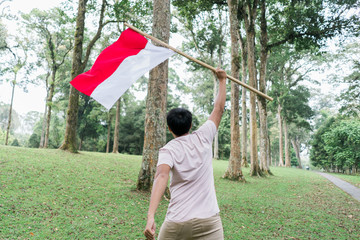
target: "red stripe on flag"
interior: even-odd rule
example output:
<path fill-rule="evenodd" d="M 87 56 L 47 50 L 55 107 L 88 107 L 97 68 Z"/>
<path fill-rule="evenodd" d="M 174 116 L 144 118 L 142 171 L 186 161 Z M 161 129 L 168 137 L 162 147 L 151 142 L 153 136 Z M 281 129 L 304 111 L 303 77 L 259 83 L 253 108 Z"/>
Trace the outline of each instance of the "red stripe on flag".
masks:
<path fill-rule="evenodd" d="M 118 40 L 108 47 L 103 50 L 98 57 L 90 70 L 84 73 L 79 75 L 73 79 L 70 83 L 78 90 L 83 93 L 89 96 L 91 95 L 95 88 L 113 74 L 119 66 L 126 58 L 130 56 L 137 55 L 140 51 L 144 49 L 147 43 L 147 39 L 141 35 L 130 29 L 126 29 L 128 30 L 123 31 Z"/>

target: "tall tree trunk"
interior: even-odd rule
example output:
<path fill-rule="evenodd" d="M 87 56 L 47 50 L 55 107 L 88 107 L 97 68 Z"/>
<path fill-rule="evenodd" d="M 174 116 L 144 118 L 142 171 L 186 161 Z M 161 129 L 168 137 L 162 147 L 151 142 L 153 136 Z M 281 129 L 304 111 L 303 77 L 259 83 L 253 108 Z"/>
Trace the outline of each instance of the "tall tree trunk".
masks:
<path fill-rule="evenodd" d="M 56 71 L 58 71 L 54 68 L 52 72 L 52 80 L 50 86 L 49 93 L 47 101 L 47 112 L 46 127 L 44 143 L 44 146 L 42 147 L 46 148 L 48 147 L 50 130 L 51 115 L 52 107 L 52 103 L 55 87 L 55 81 Z"/>
<path fill-rule="evenodd" d="M 260 123 L 260 153 L 261 171 L 266 174 L 271 174 L 268 162 L 268 154 L 269 150 L 268 139 L 267 113 L 267 103 L 265 98 L 258 96 L 258 103 Z M 267 45 L 268 41 L 267 31 L 266 12 L 266 7 L 265 0 L 261 0 L 261 28 L 260 26 L 261 32 L 260 41 L 261 45 L 260 64 L 259 90 L 266 94 L 266 70 L 268 55 Z"/>
<path fill-rule="evenodd" d="M 47 102 L 48 96 L 46 96 L 45 107 L 44 111 L 43 120 L 41 128 L 41 132 L 40 143 L 39 148 L 43 148 L 44 147 L 45 135 L 46 124 L 47 108 Z"/>
<path fill-rule="evenodd" d="M 14 95 L 16 83 L 17 75 L 17 73 L 15 73 L 14 81 L 12 83 L 13 87 L 12 85 L 12 92 L 10 106 L 9 110 L 8 123 L 7 128 L 5 141 L 5 145 L 8 145 L 9 136 L 10 132 L 10 130 L 12 119 L 12 111 Z"/>
<path fill-rule="evenodd" d="M 85 56 L 84 57 L 84 61 L 82 61 L 83 49 L 83 45 L 85 25 L 85 21 L 86 5 L 88 0 L 79 0 L 77 17 L 76 22 L 75 40 L 73 52 L 73 59 L 72 64 L 71 79 L 73 79 L 78 75 L 84 71 L 92 50 L 97 40 L 100 38 L 102 30 L 105 25 L 103 22 L 105 13 L 106 5 L 107 5 L 106 0 L 102 0 L 102 4 L 100 13 L 99 18 L 99 23 L 97 31 L 94 37 L 92 38 L 87 47 Z M 69 101 L 67 112 L 66 123 L 66 127 L 65 132 L 64 141 L 60 148 L 60 149 L 69 151 L 74 153 L 77 152 L 76 143 L 76 133 L 78 117 L 79 92 L 72 86 L 70 86 Z"/>
<path fill-rule="evenodd" d="M 255 54 L 255 21 L 257 13 L 257 9 L 258 1 L 254 0 L 253 2 L 249 1 L 241 1 L 242 6 L 240 8 L 244 17 L 244 21 L 246 30 L 247 48 L 247 52 L 249 76 L 249 85 L 254 88 L 256 88 L 257 79 L 256 75 Z M 257 137 L 256 102 L 256 94 L 250 91 L 250 157 L 251 165 L 250 176 L 262 176 L 258 161 Z"/>
<path fill-rule="evenodd" d="M 287 167 L 291 167 L 290 152 L 289 141 L 288 128 L 285 117 L 283 120 L 284 132 L 284 139 L 285 155 L 285 166 Z"/>
<path fill-rule="evenodd" d="M 278 117 L 279 139 L 279 166 L 284 166 L 284 162 L 283 155 L 284 157 L 283 146 L 283 132 L 282 119 L 281 112 L 282 108 L 279 102 L 278 104 L 277 112 Z"/>
<path fill-rule="evenodd" d="M 121 98 L 117 101 L 116 110 L 115 127 L 114 132 L 114 136 L 113 149 L 112 153 L 118 153 L 119 139 L 119 134 L 120 116 L 121 102 Z"/>
<path fill-rule="evenodd" d="M 49 75 L 50 77 L 50 73 L 48 70 L 46 77 L 46 90 L 47 94 L 45 100 L 45 107 L 43 116 L 42 129 L 40 143 L 39 148 L 43 148 L 44 144 L 45 136 L 46 123 L 47 109 L 47 102 L 49 94 L 48 81 Z"/>
<path fill-rule="evenodd" d="M 298 162 L 298 168 L 302 169 L 302 167 L 300 155 L 300 145 L 299 141 L 295 138 L 296 139 L 291 139 L 291 142 L 293 147 L 295 151 Z"/>
<path fill-rule="evenodd" d="M 268 145 L 269 147 L 267 153 L 267 157 L 269 166 L 272 166 L 273 165 L 271 156 L 270 145 L 271 147 L 270 143 L 271 145 L 270 137 L 268 134 Z"/>
<path fill-rule="evenodd" d="M 241 168 L 241 159 L 240 138 L 239 115 L 239 85 L 231 81 L 231 146 L 229 164 L 227 169 L 223 177 L 233 180 L 240 181 L 245 181 Z M 228 0 L 229 12 L 230 24 L 231 46 L 231 73 L 235 78 L 239 77 L 240 66 L 239 49 L 239 23 L 237 18 L 238 2 L 237 0 Z"/>
<path fill-rule="evenodd" d="M 47 94 L 45 104 L 44 115 L 43 113 L 42 129 L 41 135 L 39 148 L 43 148 L 44 146 L 45 137 L 46 125 L 47 108 L 47 106 L 48 92 Z"/>
<path fill-rule="evenodd" d="M 241 146 L 242 166 L 244 167 L 248 167 L 247 156 L 247 113 L 246 94 L 246 90 L 243 86 L 242 91 L 242 95 L 241 99 L 242 103 L 242 115 L 241 136 Z M 239 43 L 241 51 L 241 55 L 242 77 L 242 82 L 246 84 L 247 84 L 247 72 L 246 68 L 247 62 L 247 55 L 246 44 L 241 35 L 239 30 Z"/>
<path fill-rule="evenodd" d="M 142 163 L 138 178 L 137 187 L 138 190 L 150 191 L 151 190 L 155 174 L 158 157 L 158 151 L 166 142 L 166 108 L 167 94 L 168 72 L 168 59 L 150 71 L 146 106 L 145 127 L 145 133 Z M 153 25 L 152 30 L 154 36 L 167 43 L 169 42 L 170 32 L 170 0 L 154 0 L 153 5 Z"/>
<path fill-rule="evenodd" d="M 70 86 L 69 100 L 67 113 L 65 134 L 63 143 L 60 149 L 69 151 L 74 153 L 77 152 L 76 141 L 76 134 L 78 115 L 79 93 L 73 86 Z M 85 25 L 85 17 L 87 0 L 79 0 L 78 6 L 78 10 L 76 22 L 75 40 L 72 60 L 73 58 L 72 64 L 71 79 L 73 79 L 83 71 L 82 55 L 83 53 L 83 44 Z"/>
<path fill-rule="evenodd" d="M 109 153 L 110 144 L 111 130 L 112 115 L 111 114 L 109 110 L 108 117 L 108 125 L 107 138 L 106 153 Z"/>

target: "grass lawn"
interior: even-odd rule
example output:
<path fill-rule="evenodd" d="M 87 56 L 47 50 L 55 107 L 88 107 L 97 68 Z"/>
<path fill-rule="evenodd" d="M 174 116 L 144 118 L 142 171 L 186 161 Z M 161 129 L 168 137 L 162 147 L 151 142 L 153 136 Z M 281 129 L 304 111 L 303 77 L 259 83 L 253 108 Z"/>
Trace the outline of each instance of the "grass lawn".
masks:
<path fill-rule="evenodd" d="M 79 154 L 72 154 L 58 150 L 43 150 L 0 146 L 0 239 L 143 239 L 142 231 L 144 227 L 149 200 L 149 193 L 143 193 L 134 190 L 141 162 L 141 156 L 136 156 L 83 152 Z M 252 178 L 248 176 L 249 169 L 243 169 L 247 182 L 246 184 L 228 181 L 221 178 L 229 162 L 223 161 L 214 161 L 214 170 L 217 195 L 226 239 L 360 239 L 360 203 L 350 197 L 321 176 L 310 171 L 282 168 L 272 168 L 273 176 L 265 178 Z M 164 219 L 168 202 L 163 199 L 156 215 L 157 226 L 160 227 Z"/>

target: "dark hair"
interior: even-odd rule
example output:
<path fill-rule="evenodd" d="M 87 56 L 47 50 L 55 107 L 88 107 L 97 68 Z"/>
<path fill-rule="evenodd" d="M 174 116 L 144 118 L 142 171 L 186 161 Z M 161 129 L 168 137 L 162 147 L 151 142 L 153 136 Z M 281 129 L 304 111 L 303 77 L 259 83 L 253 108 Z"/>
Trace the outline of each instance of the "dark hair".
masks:
<path fill-rule="evenodd" d="M 177 136 L 181 136 L 189 132 L 192 122 L 192 116 L 191 112 L 183 108 L 176 108 L 171 110 L 170 110 L 167 115 L 167 122 L 168 126 L 173 133 Z"/>

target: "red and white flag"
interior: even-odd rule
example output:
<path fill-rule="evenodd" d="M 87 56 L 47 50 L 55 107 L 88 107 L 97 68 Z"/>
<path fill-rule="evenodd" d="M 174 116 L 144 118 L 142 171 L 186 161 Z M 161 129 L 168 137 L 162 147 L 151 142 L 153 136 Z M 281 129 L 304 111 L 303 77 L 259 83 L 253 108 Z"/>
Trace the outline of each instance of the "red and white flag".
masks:
<path fill-rule="evenodd" d="M 89 71 L 79 75 L 70 82 L 77 90 L 93 98 L 102 105 L 109 110 L 125 91 L 138 79 L 147 72 L 174 54 L 175 52 L 169 49 L 155 46 L 148 41 L 145 37 L 136 32 L 131 29 L 126 29 L 121 35 L 117 41 L 102 51 Z"/>

